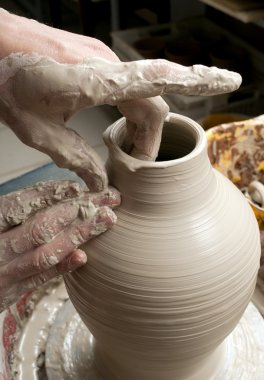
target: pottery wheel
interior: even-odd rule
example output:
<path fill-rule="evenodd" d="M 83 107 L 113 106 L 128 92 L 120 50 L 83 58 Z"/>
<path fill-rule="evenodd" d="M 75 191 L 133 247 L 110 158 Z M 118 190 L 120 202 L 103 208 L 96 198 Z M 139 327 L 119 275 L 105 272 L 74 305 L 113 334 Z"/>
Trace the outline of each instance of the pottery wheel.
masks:
<path fill-rule="evenodd" d="M 45 365 L 46 367 L 46 372 L 49 380 L 56 380 L 60 379 L 67 380 L 75 380 L 79 379 L 86 380 L 102 380 L 97 374 L 93 364 L 93 352 L 94 340 L 92 335 L 83 323 L 74 308 L 71 302 L 68 300 L 59 313 L 52 327 L 47 341 Z"/>
<path fill-rule="evenodd" d="M 46 369 L 49 380 L 56 380 L 60 379 L 67 380 L 79 379 L 88 380 L 102 380 L 95 371 L 93 360 L 93 349 L 94 341 L 92 335 L 84 325 L 69 300 L 62 308 L 57 317 L 50 331 L 46 349 Z M 226 340 L 226 359 L 224 367 L 215 376 L 213 380 L 264 380 L 264 323 L 263 319 L 253 304 L 250 304 L 244 314 L 240 322 L 234 331 Z M 197 380 L 195 377 L 189 380 Z"/>
<path fill-rule="evenodd" d="M 64 284 L 60 282 L 49 286 L 34 307 L 31 315 L 22 328 L 14 348 L 12 362 L 10 366 L 13 379 L 22 380 L 101 380 L 94 367 L 93 356 L 94 341 L 92 335 L 82 322 L 68 298 Z M 264 380 L 264 320 L 254 305 L 250 304 L 246 310 L 240 322 L 234 331 L 225 341 L 226 359 L 223 367 L 212 380 Z M 194 376 L 193 378 L 184 380 L 198 380 Z"/>

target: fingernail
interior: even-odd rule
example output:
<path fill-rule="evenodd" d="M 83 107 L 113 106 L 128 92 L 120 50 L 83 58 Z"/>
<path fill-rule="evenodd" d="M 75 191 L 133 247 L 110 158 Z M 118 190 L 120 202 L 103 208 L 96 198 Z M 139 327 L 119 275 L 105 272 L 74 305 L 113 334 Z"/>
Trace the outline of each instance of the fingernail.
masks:
<path fill-rule="evenodd" d="M 87 256 L 85 252 L 84 251 L 80 249 L 76 249 L 75 252 L 75 256 L 76 254 L 75 258 L 76 262 L 78 262 L 80 264 L 85 264 L 87 261 Z"/>
<path fill-rule="evenodd" d="M 96 214 L 95 217 L 95 222 L 96 224 L 100 224 L 101 223 L 106 225 L 107 226 L 111 226 L 116 223 L 117 219 L 117 218 L 114 212 L 110 208 L 106 206 L 103 206 L 98 209 Z"/>
<path fill-rule="evenodd" d="M 68 271 L 72 271 L 86 264 L 87 260 L 87 256 L 84 251 L 80 250 L 81 249 L 77 249 L 75 250 L 74 250 L 68 264 Z"/>
<path fill-rule="evenodd" d="M 104 171 L 103 170 L 100 174 L 100 175 L 93 173 L 93 175 L 92 177 L 89 173 L 84 179 L 88 187 L 91 192 L 98 192 L 102 191 L 106 189 L 108 184 L 108 180 L 106 175 Z"/>
<path fill-rule="evenodd" d="M 93 203 L 97 206 L 104 206 L 102 205 L 108 206 L 112 208 L 119 206 L 121 202 L 121 196 L 118 190 L 112 187 L 109 187 L 108 189 L 99 193 L 96 193 L 88 194 L 88 197 L 90 194 Z"/>
<path fill-rule="evenodd" d="M 120 192 L 116 189 L 112 187 L 109 187 L 108 198 L 108 205 L 112 207 L 116 207 L 120 205 L 121 201 L 121 197 Z"/>
<path fill-rule="evenodd" d="M 104 206 L 99 209 L 98 210 L 95 216 L 92 227 L 90 232 L 90 236 L 97 236 L 106 231 L 116 223 L 117 219 L 116 215 L 114 213 L 109 207 L 105 206 Z"/>
<path fill-rule="evenodd" d="M 55 188 L 54 190 L 53 199 L 57 200 L 61 200 L 65 198 L 74 198 L 80 196 L 81 192 L 82 194 L 82 189 L 79 183 L 75 182 L 71 182 L 73 183 L 67 183 L 63 184 L 59 183 Z"/>
<path fill-rule="evenodd" d="M 94 225 L 90 232 L 90 236 L 97 236 L 105 232 L 106 230 L 107 232 L 108 226 L 104 223 L 98 223 Z"/>
<path fill-rule="evenodd" d="M 83 190 L 80 184 L 76 182 L 73 182 L 72 184 L 71 182 L 67 189 L 66 187 L 65 195 L 68 197 L 72 197 L 79 196 L 82 192 Z"/>

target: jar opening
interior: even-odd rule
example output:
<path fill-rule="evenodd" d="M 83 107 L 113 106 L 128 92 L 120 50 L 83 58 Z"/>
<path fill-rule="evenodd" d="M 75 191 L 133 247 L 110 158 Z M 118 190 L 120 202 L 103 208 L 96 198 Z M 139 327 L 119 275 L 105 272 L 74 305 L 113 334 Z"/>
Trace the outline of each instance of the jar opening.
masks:
<path fill-rule="evenodd" d="M 164 123 L 161 141 L 159 152 L 156 161 L 157 162 L 169 161 L 185 157 L 192 152 L 195 148 L 199 140 L 197 132 L 195 129 L 186 127 L 186 125 L 180 121 L 178 122 L 166 122 Z M 117 143 L 120 149 L 125 153 L 129 154 L 127 147 L 125 147 L 123 143 L 125 138 L 125 129 L 123 128 L 118 136 Z"/>
<path fill-rule="evenodd" d="M 122 118 L 108 128 L 104 134 L 104 140 L 109 149 L 110 154 L 113 158 L 117 154 L 118 160 L 123 162 L 133 170 L 145 168 L 166 168 L 184 163 L 191 160 L 196 160 L 199 155 L 200 157 L 201 152 L 206 152 L 206 138 L 204 130 L 196 122 L 185 116 L 169 113 L 164 123 L 160 147 L 158 156 L 155 162 L 152 161 L 142 160 L 132 157 L 130 154 L 133 148 L 131 144 L 131 139 L 127 138 L 126 131 L 126 119 Z"/>
<path fill-rule="evenodd" d="M 198 139 L 197 133 L 194 129 L 186 128 L 186 126 L 180 123 L 175 123 L 165 122 L 162 135 L 161 143 L 158 155 L 156 161 L 168 161 L 178 159 L 186 156 L 192 152 L 196 146 Z"/>

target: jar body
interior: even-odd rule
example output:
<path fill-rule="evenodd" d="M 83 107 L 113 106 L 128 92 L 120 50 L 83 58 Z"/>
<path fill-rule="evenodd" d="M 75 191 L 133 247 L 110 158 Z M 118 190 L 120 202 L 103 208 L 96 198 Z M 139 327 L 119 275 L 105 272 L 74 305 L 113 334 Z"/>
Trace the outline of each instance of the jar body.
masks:
<path fill-rule="evenodd" d="M 119 148 L 124 120 L 120 120 L 110 129 L 106 138 L 110 151 L 107 167 L 111 184 L 121 191 L 122 203 L 117 212 L 118 222 L 112 229 L 84 246 L 88 259 L 85 266 L 64 277 L 69 295 L 77 311 L 96 339 L 96 359 L 98 368 L 105 380 L 154 380 L 209 379 L 223 360 L 222 341 L 234 329 L 247 305 L 254 290 L 259 263 L 260 249 L 258 227 L 253 213 L 244 197 L 231 182 L 211 167 L 207 156 L 204 132 L 192 120 L 176 115 L 172 115 L 165 125 L 161 152 L 171 160 L 154 163 L 143 163 L 128 156 Z M 176 150 L 179 158 L 172 158 Z"/>

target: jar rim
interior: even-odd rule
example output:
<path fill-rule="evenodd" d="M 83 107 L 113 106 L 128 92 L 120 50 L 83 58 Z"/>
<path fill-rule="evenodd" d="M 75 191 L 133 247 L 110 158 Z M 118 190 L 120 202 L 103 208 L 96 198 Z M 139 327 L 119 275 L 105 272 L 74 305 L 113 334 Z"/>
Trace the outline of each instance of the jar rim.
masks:
<path fill-rule="evenodd" d="M 170 112 L 166 118 L 164 124 L 167 123 L 174 124 L 179 123 L 187 128 L 194 134 L 195 138 L 195 146 L 190 152 L 183 156 L 178 158 L 168 160 L 160 161 L 147 161 L 141 160 L 131 156 L 122 150 L 120 146 L 120 138 L 126 124 L 126 119 L 124 116 L 107 128 L 103 135 L 104 140 L 110 151 L 117 155 L 119 159 L 135 169 L 138 168 L 166 168 L 184 163 L 193 159 L 194 159 L 202 153 L 202 151 L 206 150 L 207 145 L 207 141 L 205 132 L 201 126 L 197 122 L 186 116 Z"/>

